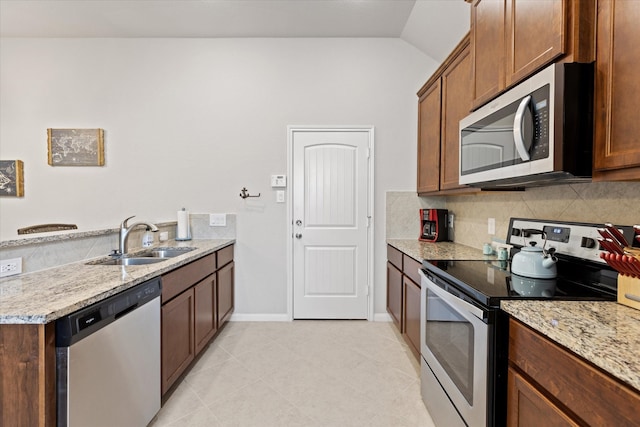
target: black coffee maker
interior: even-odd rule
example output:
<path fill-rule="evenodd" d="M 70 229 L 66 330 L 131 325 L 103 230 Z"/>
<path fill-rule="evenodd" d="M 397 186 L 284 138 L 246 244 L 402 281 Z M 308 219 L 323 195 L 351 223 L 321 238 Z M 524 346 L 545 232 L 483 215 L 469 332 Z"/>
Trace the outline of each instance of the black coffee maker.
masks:
<path fill-rule="evenodd" d="M 421 228 L 419 240 L 422 241 L 429 242 L 448 241 L 448 210 L 444 209 L 420 209 L 420 220 Z"/>

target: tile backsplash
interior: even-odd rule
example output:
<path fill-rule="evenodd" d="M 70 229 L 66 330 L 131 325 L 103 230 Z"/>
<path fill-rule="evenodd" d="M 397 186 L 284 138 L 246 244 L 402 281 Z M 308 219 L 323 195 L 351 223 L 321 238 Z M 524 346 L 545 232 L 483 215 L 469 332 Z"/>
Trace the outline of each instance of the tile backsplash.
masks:
<path fill-rule="evenodd" d="M 420 208 L 445 208 L 455 215 L 453 238 L 455 242 L 478 248 L 493 237 L 505 240 L 510 217 L 519 217 L 597 223 L 609 222 L 622 225 L 631 225 L 640 223 L 640 182 L 605 182 L 554 186 L 529 189 L 517 192 L 492 192 L 470 195 L 422 198 L 418 197 L 415 192 L 388 192 L 386 202 L 386 238 L 417 238 Z M 487 224 L 488 218 L 496 218 L 496 236 L 489 235 Z"/>
<path fill-rule="evenodd" d="M 91 232 L 51 233 L 41 236 L 32 236 L 28 238 L 7 242 L 0 242 L 0 259 L 8 259 L 21 257 L 23 262 L 22 269 L 23 273 L 37 271 L 79 261 L 108 255 L 114 249 L 118 248 L 118 229 Z M 192 214 L 190 216 L 191 233 L 194 239 L 234 239 L 236 235 L 236 214 L 226 214 L 226 227 L 209 227 L 209 214 Z M 145 231 L 144 227 L 139 227 L 131 231 L 128 240 L 129 251 L 133 252 L 142 248 L 142 236 Z M 176 234 L 176 220 L 164 223 L 157 223 L 160 232 L 168 232 L 169 239 L 174 239 Z M 163 245 L 159 240 L 159 233 L 155 233 L 154 240 L 155 245 Z"/>

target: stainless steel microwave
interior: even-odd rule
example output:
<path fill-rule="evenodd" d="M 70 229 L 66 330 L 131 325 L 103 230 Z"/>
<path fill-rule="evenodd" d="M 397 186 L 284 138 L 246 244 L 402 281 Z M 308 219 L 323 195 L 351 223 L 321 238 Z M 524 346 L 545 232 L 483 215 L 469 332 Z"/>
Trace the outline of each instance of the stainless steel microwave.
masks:
<path fill-rule="evenodd" d="M 593 137 L 593 111 L 594 69 L 592 63 L 559 63 L 547 67 L 472 113 L 460 121 L 459 183 L 484 188 L 523 187 L 590 181 L 592 174 Z"/>

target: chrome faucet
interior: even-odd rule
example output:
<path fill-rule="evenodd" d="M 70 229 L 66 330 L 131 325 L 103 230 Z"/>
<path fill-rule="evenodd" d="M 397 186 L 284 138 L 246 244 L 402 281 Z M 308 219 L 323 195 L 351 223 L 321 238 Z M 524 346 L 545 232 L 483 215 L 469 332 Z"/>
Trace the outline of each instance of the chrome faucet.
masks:
<path fill-rule="evenodd" d="M 134 228 L 138 226 L 145 226 L 149 231 L 157 232 L 158 230 L 157 226 L 153 224 L 144 222 L 137 222 L 129 226 L 127 224 L 128 220 L 136 216 L 132 216 L 123 220 L 120 226 L 119 237 L 119 255 L 126 255 L 127 251 L 127 241 L 129 234 L 132 230 Z"/>

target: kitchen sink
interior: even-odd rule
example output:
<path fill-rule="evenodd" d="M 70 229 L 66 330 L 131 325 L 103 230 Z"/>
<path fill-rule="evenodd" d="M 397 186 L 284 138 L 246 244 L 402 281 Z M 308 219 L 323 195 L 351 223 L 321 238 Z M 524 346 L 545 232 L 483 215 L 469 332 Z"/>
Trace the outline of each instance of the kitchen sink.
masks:
<path fill-rule="evenodd" d="M 126 266 L 131 265 L 143 265 L 161 262 L 167 259 L 179 256 L 194 250 L 197 249 L 192 247 L 160 247 L 138 253 L 128 254 L 123 257 L 115 257 L 108 259 L 89 262 L 90 265 L 122 265 Z"/>
<path fill-rule="evenodd" d="M 146 251 L 140 254 L 136 254 L 135 257 L 140 257 L 163 258 L 169 258 L 178 256 L 194 250 L 196 248 L 190 247 L 158 247 L 160 248 L 155 248 L 149 251 Z"/>
<path fill-rule="evenodd" d="M 158 258 L 144 257 L 140 258 L 136 257 L 130 257 L 128 258 L 117 258 L 101 261 L 90 263 L 96 265 L 142 265 L 151 264 L 163 261 L 167 258 Z"/>

